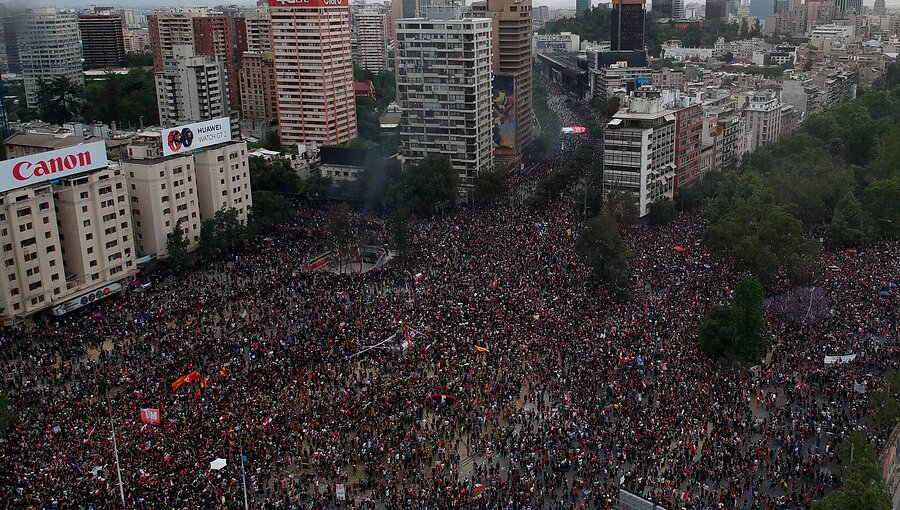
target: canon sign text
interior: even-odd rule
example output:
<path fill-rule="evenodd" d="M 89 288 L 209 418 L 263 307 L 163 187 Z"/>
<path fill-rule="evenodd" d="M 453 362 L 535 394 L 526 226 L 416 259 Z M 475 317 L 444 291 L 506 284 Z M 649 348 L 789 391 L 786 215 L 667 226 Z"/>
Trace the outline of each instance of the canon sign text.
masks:
<path fill-rule="evenodd" d="M 0 162 L 0 193 L 54 179 L 66 178 L 83 172 L 108 167 L 105 142 L 100 141 L 88 144 L 83 144 Z"/>

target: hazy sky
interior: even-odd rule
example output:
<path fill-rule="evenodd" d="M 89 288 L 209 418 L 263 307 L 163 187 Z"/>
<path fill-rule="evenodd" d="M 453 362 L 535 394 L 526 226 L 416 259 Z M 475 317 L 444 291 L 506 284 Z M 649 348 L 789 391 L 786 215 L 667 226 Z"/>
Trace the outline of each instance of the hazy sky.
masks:
<path fill-rule="evenodd" d="M 121 0 L 115 1 L 91 0 L 26 0 L 17 2 L 10 1 L 1 3 L 26 3 L 32 5 L 51 5 L 70 8 L 81 7 L 87 7 L 91 5 L 119 5 L 126 4 L 128 8 L 153 8 L 169 6 L 210 6 L 234 4 L 251 6 L 256 4 L 256 0 L 190 0 L 186 1 L 170 0 L 137 0 L 125 2 Z M 575 0 L 533 0 L 534 5 L 547 5 L 553 8 L 575 8 Z M 685 0 L 685 4 L 692 3 L 704 4 L 706 0 Z M 886 0 L 887 5 L 900 5 L 900 0 Z M 608 0 L 594 0 L 592 4 L 608 3 Z M 864 0 L 864 4 L 871 6 L 875 0 Z"/>

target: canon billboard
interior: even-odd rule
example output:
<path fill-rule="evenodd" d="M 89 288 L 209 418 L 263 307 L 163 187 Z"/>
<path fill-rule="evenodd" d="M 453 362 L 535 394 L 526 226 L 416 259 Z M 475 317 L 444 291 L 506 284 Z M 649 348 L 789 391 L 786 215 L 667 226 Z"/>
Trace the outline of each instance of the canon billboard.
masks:
<path fill-rule="evenodd" d="M 93 143 L 77 145 L 66 148 L 13 159 L 0 162 L 0 192 L 6 192 L 15 189 L 51 180 L 65 178 L 95 169 L 108 167 L 108 162 L 105 142 L 99 141 Z"/>
<path fill-rule="evenodd" d="M 231 141 L 232 139 L 230 118 L 225 117 L 171 128 L 162 129 L 163 156 L 170 156 L 209 146 Z"/>
<path fill-rule="evenodd" d="M 349 6 L 349 0 L 269 0 L 269 6 L 274 7 L 344 7 Z"/>

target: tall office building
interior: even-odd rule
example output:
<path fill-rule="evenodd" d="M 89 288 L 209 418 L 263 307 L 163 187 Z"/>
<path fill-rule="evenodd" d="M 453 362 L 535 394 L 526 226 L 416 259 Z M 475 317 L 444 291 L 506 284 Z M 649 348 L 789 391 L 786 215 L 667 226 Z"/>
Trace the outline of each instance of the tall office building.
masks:
<path fill-rule="evenodd" d="M 208 57 L 195 55 L 192 45 L 178 45 L 173 48 L 172 57 L 167 59 L 164 70 L 156 72 L 155 80 L 160 124 L 164 126 L 172 126 L 191 121 L 207 120 L 229 115 L 228 94 L 228 84 L 226 80 L 226 72 L 224 63 L 211 61 Z"/>
<path fill-rule="evenodd" d="M 316 142 L 322 144 L 343 144 L 357 137 L 357 125 L 353 79 L 349 0 L 270 0 L 273 49 L 275 56 L 275 70 L 280 132 L 282 143 Z"/>
<path fill-rule="evenodd" d="M 685 19 L 685 15 L 684 0 L 672 0 L 672 11 L 671 18 L 674 20 L 681 20 Z"/>
<path fill-rule="evenodd" d="M 652 3 L 651 10 L 660 14 L 665 17 L 670 18 L 672 17 L 673 7 L 673 0 L 653 0 Z"/>
<path fill-rule="evenodd" d="M 404 162 L 416 162 L 431 154 L 443 155 L 448 158 L 460 177 L 460 186 L 471 186 L 479 172 L 493 170 L 491 92 L 492 24 L 489 18 L 449 19 L 410 18 L 398 20 L 396 49 L 397 75 L 397 98 L 402 110 L 400 127 L 401 137 L 400 152 Z"/>
<path fill-rule="evenodd" d="M 535 128 L 532 104 L 532 23 L 531 0 L 488 0 L 472 4 L 473 15 L 491 19 L 492 39 L 492 48 L 494 139 L 494 156 L 517 156 L 535 136 Z"/>
<path fill-rule="evenodd" d="M 29 9 L 23 13 L 21 30 L 18 34 L 19 56 L 25 87 L 27 107 L 37 108 L 37 95 L 39 81 L 51 81 L 58 76 L 64 76 L 74 83 L 82 86 L 84 82 L 82 67 L 82 49 L 77 16 L 74 12 L 65 12 L 52 7 L 46 8 Z"/>
<path fill-rule="evenodd" d="M 94 68 L 117 67 L 122 67 L 126 65 L 122 12 L 94 7 L 94 11 L 79 15 L 79 26 L 83 49 L 83 55 L 86 65 Z"/>
<path fill-rule="evenodd" d="M 583 15 L 591 10 L 591 4 L 592 4 L 591 0 L 576 0 L 576 7 L 577 15 L 579 16 Z"/>
<path fill-rule="evenodd" d="M 196 55 L 208 57 L 215 61 L 223 63 L 226 69 L 229 86 L 229 102 L 239 103 L 238 77 L 234 47 L 234 38 L 230 18 L 223 16 L 209 16 L 206 8 L 178 8 L 158 11 L 149 17 L 151 45 L 156 71 L 163 71 L 166 59 L 172 57 L 175 46 L 192 45 Z"/>
<path fill-rule="evenodd" d="M 714 20 L 725 21 L 727 18 L 727 0 L 707 0 L 705 8 L 705 20 Z"/>
<path fill-rule="evenodd" d="M 672 199 L 674 194 L 675 166 L 676 119 L 674 110 L 665 109 L 657 91 L 653 90 L 637 90 L 626 108 L 620 110 L 607 125 L 604 131 L 603 186 L 604 194 L 615 189 L 634 193 L 641 217 L 648 215 L 650 204 L 663 199 Z"/>
<path fill-rule="evenodd" d="M 361 69 L 377 73 L 387 70 L 387 45 L 385 27 L 385 15 L 383 6 L 374 6 L 364 4 L 353 6 L 351 13 L 351 43 L 354 63 Z"/>
<path fill-rule="evenodd" d="M 395 24 L 401 19 L 408 18 L 414 18 L 421 15 L 424 16 L 424 12 L 420 13 L 420 0 L 391 0 L 391 8 Z"/>
<path fill-rule="evenodd" d="M 611 41 L 611 51 L 644 50 L 645 0 L 612 0 Z"/>
<path fill-rule="evenodd" d="M 873 14 L 880 16 L 885 15 L 886 11 L 886 4 L 885 0 L 875 0 L 873 8 Z"/>

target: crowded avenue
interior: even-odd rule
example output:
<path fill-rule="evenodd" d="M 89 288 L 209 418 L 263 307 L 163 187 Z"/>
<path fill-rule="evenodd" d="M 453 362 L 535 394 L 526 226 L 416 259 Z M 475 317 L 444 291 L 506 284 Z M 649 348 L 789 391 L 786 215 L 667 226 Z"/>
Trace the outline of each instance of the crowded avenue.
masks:
<path fill-rule="evenodd" d="M 632 300 L 618 303 L 593 279 L 573 249 L 585 219 L 565 196 L 539 214 L 521 204 L 536 180 L 564 162 L 580 139 L 551 157 L 535 157 L 509 179 L 506 194 L 491 206 L 467 207 L 410 223 L 411 253 L 361 275 L 302 270 L 302 264 L 328 249 L 326 209 L 302 204 L 294 222 L 222 260 L 208 262 L 182 276 L 152 277 L 153 283 L 55 320 L 39 320 L 4 333 L 0 347 L 0 389 L 11 396 L 20 413 L 11 433 L 0 437 L 0 508 L 122 508 L 137 509 L 259 508 L 446 509 L 610 509 L 622 487 L 671 509 L 806 509 L 836 485 L 837 446 L 849 432 L 863 427 L 868 395 L 853 390 L 858 382 L 874 385 L 897 361 L 897 305 L 878 293 L 893 286 L 900 275 L 897 242 L 883 242 L 858 251 L 825 252 L 817 282 L 827 296 L 831 313 L 815 324 L 788 324 L 766 316 L 773 347 L 759 367 L 709 359 L 697 349 L 697 330 L 706 309 L 729 300 L 741 273 L 703 248 L 703 212 L 680 213 L 669 226 L 628 225 L 621 232 L 630 250 Z M 567 123 L 578 118 L 557 94 L 549 102 Z M 856 354 L 850 364 L 824 365 L 824 356 Z M 142 422 L 140 409 L 159 409 L 158 424 Z M 354 212 L 353 225 L 367 225 L 370 218 Z"/>

